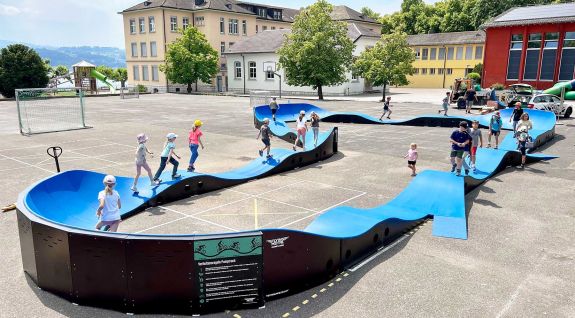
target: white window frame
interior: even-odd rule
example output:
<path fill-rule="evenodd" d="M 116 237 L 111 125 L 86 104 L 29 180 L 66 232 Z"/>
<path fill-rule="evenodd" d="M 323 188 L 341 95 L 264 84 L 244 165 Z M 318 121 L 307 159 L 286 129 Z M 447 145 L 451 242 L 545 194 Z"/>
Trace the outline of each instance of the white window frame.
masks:
<path fill-rule="evenodd" d="M 158 65 L 152 65 L 151 68 L 151 80 L 154 81 L 159 81 L 159 69 Z"/>
<path fill-rule="evenodd" d="M 140 56 L 143 57 L 147 57 L 147 43 L 145 42 L 140 42 Z"/>
<path fill-rule="evenodd" d="M 139 65 L 133 65 L 133 70 L 132 68 L 133 74 L 134 81 L 140 81 L 140 78 Z"/>
<path fill-rule="evenodd" d="M 150 44 L 150 56 L 153 57 L 157 57 L 157 42 L 155 41 L 151 41 Z"/>
<path fill-rule="evenodd" d="M 276 20 L 281 20 L 282 18 L 282 12 L 278 10 L 274 10 L 274 12 L 273 19 Z"/>
<path fill-rule="evenodd" d="M 195 19 L 195 26 L 205 26 L 205 20 L 204 16 L 196 16 Z"/>
<path fill-rule="evenodd" d="M 275 75 L 273 71 L 265 71 L 266 75 L 265 80 L 268 81 L 274 81 L 275 79 Z"/>
<path fill-rule="evenodd" d="M 261 17 L 267 17 L 267 10 L 264 8 L 258 8 L 257 11 L 257 15 Z"/>
<path fill-rule="evenodd" d="M 246 20 L 242 20 L 242 35 L 245 35 L 243 36 L 247 35 L 247 22 Z"/>
<path fill-rule="evenodd" d="M 220 18 L 220 34 L 225 34 L 225 18 L 221 17 Z"/>
<path fill-rule="evenodd" d="M 523 65 L 524 63 L 523 76 L 523 80 L 526 81 L 536 81 L 538 77 L 539 79 L 540 73 L 540 65 L 541 61 L 538 61 L 537 70 L 536 75 L 535 73 L 535 78 L 526 78 L 525 76 L 527 64 L 526 62 L 528 53 L 530 51 L 539 51 L 538 56 L 538 60 L 541 60 L 541 55 L 544 42 L 544 36 L 543 32 L 535 32 L 533 33 L 528 33 L 527 36 L 527 45 L 524 58 Z M 541 38 L 540 40 L 530 40 L 529 36 L 532 34 L 540 34 Z M 530 48 L 529 45 L 530 42 L 536 42 L 538 41 L 539 43 L 539 48 Z"/>
<path fill-rule="evenodd" d="M 228 34 L 234 35 L 238 35 L 238 19 L 229 19 L 228 22 Z"/>
<path fill-rule="evenodd" d="M 131 19 L 130 18 L 129 23 L 130 34 L 136 34 L 137 28 L 136 24 L 136 20 L 135 19 Z"/>
<path fill-rule="evenodd" d="M 148 65 L 142 65 L 142 81 L 149 81 L 149 70 Z"/>
<path fill-rule="evenodd" d="M 422 68 L 421 71 L 421 75 L 427 75 L 427 68 Z"/>
<path fill-rule="evenodd" d="M 226 42 L 221 42 L 220 45 L 220 53 L 224 53 L 225 51 L 225 46 L 226 48 L 225 43 Z"/>
<path fill-rule="evenodd" d="M 189 27 L 189 17 L 183 17 L 182 20 L 182 29 L 185 30 Z"/>
<path fill-rule="evenodd" d="M 257 79 L 257 65 L 255 61 L 250 61 L 248 62 L 249 70 L 249 79 Z"/>
<path fill-rule="evenodd" d="M 474 56 L 476 60 L 482 60 L 483 58 L 483 45 L 479 45 L 475 47 L 475 54 Z M 479 51 L 479 55 L 478 53 Z"/>
<path fill-rule="evenodd" d="M 510 52 L 513 51 L 522 51 L 524 44 L 523 34 L 522 33 L 518 33 L 516 34 L 511 34 L 511 39 L 508 56 L 508 62 L 506 66 L 506 80 L 518 80 L 518 78 L 508 78 L 508 72 L 510 57 L 511 56 Z M 521 40 L 519 41 L 514 41 L 513 38 L 514 35 L 521 35 Z M 519 48 L 513 48 L 513 44 L 515 43 L 521 43 L 521 47 Z M 518 72 L 518 76 L 519 78 L 520 69 Z M 521 66 L 521 61 L 520 64 Z"/>
<path fill-rule="evenodd" d="M 177 32 L 177 16 L 170 16 L 170 28 L 171 32 Z"/>
<path fill-rule="evenodd" d="M 138 20 L 138 30 L 140 34 L 146 33 L 146 22 L 144 17 L 139 17 Z"/>
<path fill-rule="evenodd" d="M 138 57 L 138 50 L 139 52 L 138 44 L 137 42 L 131 42 L 131 57 Z"/>
<path fill-rule="evenodd" d="M 237 79 L 241 79 L 243 74 L 242 73 L 242 66 L 240 61 L 235 61 L 234 64 L 234 78 Z"/>
<path fill-rule="evenodd" d="M 542 51 L 540 56 L 538 78 L 539 81 L 550 82 L 554 81 L 554 79 L 541 79 L 541 73 L 543 70 L 543 59 L 545 55 L 545 50 L 555 50 L 555 59 L 554 64 L 556 64 L 557 60 L 558 50 L 560 41 L 559 43 L 561 33 L 559 32 L 545 32 L 542 37 Z M 546 37 L 548 33 L 557 33 L 558 35 L 557 39 L 546 39 Z M 557 45 L 554 47 L 546 47 L 547 42 L 557 42 Z M 558 73 L 557 75 L 556 73 L 557 77 L 558 79 Z"/>
<path fill-rule="evenodd" d="M 155 17 L 153 16 L 149 16 L 148 19 L 149 31 L 150 33 L 154 33 L 155 31 Z"/>
<path fill-rule="evenodd" d="M 453 69 L 451 68 L 447 68 L 446 71 L 447 76 L 448 75 L 452 75 L 453 73 Z"/>

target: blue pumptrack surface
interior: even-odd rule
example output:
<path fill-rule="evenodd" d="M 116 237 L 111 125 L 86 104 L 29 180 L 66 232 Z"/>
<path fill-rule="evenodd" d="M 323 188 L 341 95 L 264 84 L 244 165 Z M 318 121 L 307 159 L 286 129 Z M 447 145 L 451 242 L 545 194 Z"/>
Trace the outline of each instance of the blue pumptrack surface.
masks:
<path fill-rule="evenodd" d="M 466 177 L 459 177 L 447 172 L 428 170 L 420 172 L 398 196 L 386 204 L 369 209 L 360 209 L 342 206 L 330 210 L 317 217 L 304 231 L 316 235 L 341 239 L 357 237 L 386 220 L 419 220 L 433 215 L 433 235 L 461 239 L 467 239 L 467 225 L 465 203 L 465 191 L 467 183 L 477 185 L 507 167 L 509 158 L 518 155 L 512 134 L 508 134 L 498 149 L 479 148 L 477 159 L 477 171 Z M 28 210 L 39 217 L 58 224 L 91 231 L 97 221 L 95 214 L 98 204 L 97 195 L 102 189 L 103 174 L 90 171 L 74 170 L 64 172 L 37 182 L 21 194 L 21 199 Z M 149 201 L 154 199 L 173 186 L 196 178 L 207 177 L 221 180 L 243 182 L 270 174 L 276 167 L 296 154 L 293 150 L 273 148 L 273 159 L 258 158 L 238 169 L 211 175 L 178 171 L 183 177 L 171 181 L 171 171 L 164 172 L 161 177 L 165 181 L 157 187 L 150 187 L 147 179 L 141 178 L 138 185 L 140 192 L 134 195 L 130 189 L 134 178 L 117 176 L 116 189 L 121 195 L 123 217 L 131 215 Z M 296 135 L 287 123 L 293 121 L 302 109 L 307 115 L 313 110 L 325 121 L 370 124 L 415 125 L 453 123 L 459 120 L 478 120 L 482 126 L 488 126 L 491 115 L 454 117 L 450 116 L 426 115 L 403 120 L 389 120 L 381 121 L 371 116 L 355 112 L 331 112 L 309 104 L 282 104 L 276 116 L 277 120 L 269 123 L 273 134 L 283 139 Z M 556 117 L 550 112 L 527 110 L 534 125 L 531 135 L 539 146 L 553 136 Z M 254 107 L 254 120 L 257 127 L 265 118 L 272 118 L 268 105 Z M 329 141 L 334 129 L 319 133 L 318 146 Z M 306 135 L 305 151 L 315 151 L 311 129 Z M 511 125 L 508 121 L 511 110 L 501 111 L 504 129 L 510 129 Z M 548 160 L 556 157 L 538 154 L 529 154 L 530 161 Z"/>

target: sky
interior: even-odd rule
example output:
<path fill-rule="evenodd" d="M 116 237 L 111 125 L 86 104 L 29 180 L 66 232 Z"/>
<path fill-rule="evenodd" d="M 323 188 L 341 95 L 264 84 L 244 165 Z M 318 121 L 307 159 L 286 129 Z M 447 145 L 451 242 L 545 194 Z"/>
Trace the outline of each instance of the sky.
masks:
<path fill-rule="evenodd" d="M 107 46 L 124 48 L 122 16 L 117 13 L 144 0 L 0 0 L 0 40 L 5 40 L 49 46 Z M 379 13 L 386 14 L 400 10 L 401 0 L 365 0 L 361 1 L 343 0 L 328 0 L 335 5 L 345 5 L 359 11 L 361 7 L 366 6 Z M 285 0 L 251 0 L 251 2 L 262 3 L 278 6 L 285 6 L 298 9 L 298 8 L 312 4 L 314 0 L 291 0 L 287 6 Z M 438 0 L 425 0 L 430 4 Z"/>

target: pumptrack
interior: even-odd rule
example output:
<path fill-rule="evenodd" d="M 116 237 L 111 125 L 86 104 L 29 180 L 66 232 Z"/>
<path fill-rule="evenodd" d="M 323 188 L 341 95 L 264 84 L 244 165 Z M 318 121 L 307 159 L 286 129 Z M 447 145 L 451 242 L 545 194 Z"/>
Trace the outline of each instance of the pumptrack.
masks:
<path fill-rule="evenodd" d="M 369 209 L 340 206 L 327 211 L 315 218 L 303 231 L 286 229 L 260 229 L 256 231 L 207 235 L 151 235 L 94 231 L 96 204 L 95 195 L 101 190 L 102 173 L 80 170 L 67 171 L 44 179 L 32 185 L 20 194 L 17 203 L 19 229 L 24 269 L 39 286 L 77 303 L 91 304 L 131 312 L 167 311 L 172 312 L 197 313 L 200 306 L 189 307 L 190 298 L 198 296 L 189 292 L 198 286 L 188 278 L 191 272 L 186 266 L 194 256 L 191 242 L 201 239 L 238 237 L 257 234 L 262 236 L 263 244 L 263 277 L 266 298 L 292 293 L 324 281 L 346 267 L 358 261 L 381 246 L 392 242 L 408 230 L 428 218 L 433 217 L 433 235 L 467 240 L 468 233 L 464 195 L 509 166 L 519 165 L 521 159 L 511 133 L 507 135 L 498 149 L 479 148 L 476 170 L 463 178 L 447 172 L 428 170 L 420 172 L 398 196 L 386 204 Z M 180 172 L 183 177 L 172 180 L 168 171 L 162 175 L 163 183 L 150 189 L 143 179 L 138 187 L 143 190 L 135 195 L 130 192 L 133 178 L 118 176 L 116 188 L 122 199 L 122 219 L 127 218 L 149 207 L 224 188 L 287 171 L 327 159 L 338 151 L 338 129 L 334 128 L 320 133 L 315 146 L 311 130 L 306 135 L 305 151 L 274 148 L 271 159 L 257 158 L 242 167 L 226 172 L 211 174 Z M 361 113 L 333 112 L 308 104 L 282 104 L 270 126 L 272 133 L 283 140 L 295 142 L 295 133 L 288 125 L 302 109 L 308 114 L 314 110 L 324 122 L 368 124 L 455 127 L 462 120 L 478 120 L 483 127 L 489 125 L 490 115 L 462 117 L 427 115 L 401 120 L 382 121 Z M 552 113 L 527 109 L 535 128 L 531 132 L 536 148 L 554 136 L 555 117 Z M 272 118 L 268 105 L 254 107 L 254 125 L 259 128 L 265 118 Z M 540 154 L 528 154 L 528 162 L 552 159 L 556 157 Z M 502 110 L 503 129 L 509 129 L 510 110 Z M 117 280 L 111 283 L 110 274 Z M 137 273 L 127 277 L 126 272 Z"/>

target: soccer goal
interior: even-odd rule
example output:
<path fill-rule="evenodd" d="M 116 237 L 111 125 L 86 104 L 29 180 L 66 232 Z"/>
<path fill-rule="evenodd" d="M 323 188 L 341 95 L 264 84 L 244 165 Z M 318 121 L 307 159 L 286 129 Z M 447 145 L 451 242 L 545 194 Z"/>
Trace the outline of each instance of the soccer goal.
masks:
<path fill-rule="evenodd" d="M 264 105 L 268 105 L 271 101 L 271 95 L 270 91 L 250 91 L 250 105 L 252 108 L 258 106 Z"/>
<path fill-rule="evenodd" d="M 121 99 L 126 99 L 139 98 L 139 91 L 138 87 L 124 87 L 120 89 L 120 95 Z"/>
<path fill-rule="evenodd" d="M 46 88 L 42 89 L 34 88 L 29 89 L 16 89 L 16 96 L 20 133 L 25 135 L 88 128 L 85 123 L 84 100 L 84 90 L 81 88 Z"/>

